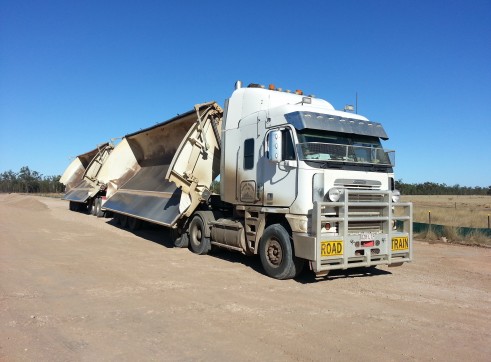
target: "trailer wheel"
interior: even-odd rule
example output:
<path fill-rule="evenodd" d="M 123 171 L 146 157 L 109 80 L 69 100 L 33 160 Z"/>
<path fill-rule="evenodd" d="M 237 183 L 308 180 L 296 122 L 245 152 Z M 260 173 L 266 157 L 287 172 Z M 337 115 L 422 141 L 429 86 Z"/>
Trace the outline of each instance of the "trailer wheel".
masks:
<path fill-rule="evenodd" d="M 95 201 L 96 216 L 99 217 L 104 217 L 104 211 L 102 211 L 102 200 L 101 198 L 97 198 Z"/>
<path fill-rule="evenodd" d="M 180 235 L 177 235 L 177 234 L 174 236 L 173 237 L 174 246 L 178 248 L 187 248 L 189 245 L 189 236 L 186 231 Z"/>
<path fill-rule="evenodd" d="M 286 229 L 280 224 L 274 224 L 267 227 L 261 239 L 259 247 L 259 251 L 261 262 L 266 273 L 269 276 L 276 279 L 290 279 L 295 277 L 302 271 L 305 261 L 294 256 L 292 244 L 290 240 L 290 236 Z"/>
<path fill-rule="evenodd" d="M 122 228 L 126 228 L 128 223 L 128 216 L 126 215 L 120 214 L 116 214 L 116 219 L 118 223 Z"/>
<path fill-rule="evenodd" d="M 202 255 L 207 254 L 210 249 L 211 249 L 210 238 L 206 237 L 205 234 L 204 223 L 200 216 L 195 216 L 191 222 L 189 226 L 189 243 L 192 251 L 197 254 Z"/>
<path fill-rule="evenodd" d="M 95 199 L 91 201 L 90 200 L 88 205 L 87 208 L 88 206 L 88 213 L 94 216 L 96 215 Z"/>
<path fill-rule="evenodd" d="M 87 214 L 88 212 L 88 205 L 85 203 L 78 203 L 77 207 L 77 211 L 82 213 Z"/>
<path fill-rule="evenodd" d="M 142 224 L 141 220 L 133 217 L 128 217 L 128 221 L 127 222 L 128 226 L 131 231 L 135 231 L 140 229 Z"/>

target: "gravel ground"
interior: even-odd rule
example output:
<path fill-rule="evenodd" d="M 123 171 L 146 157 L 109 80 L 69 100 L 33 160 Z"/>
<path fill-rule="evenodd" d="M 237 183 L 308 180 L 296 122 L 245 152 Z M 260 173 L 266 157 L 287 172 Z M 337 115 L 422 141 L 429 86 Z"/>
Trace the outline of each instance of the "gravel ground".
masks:
<path fill-rule="evenodd" d="M 258 258 L 222 251 L 206 256 L 198 256 L 185 249 L 173 248 L 164 230 L 154 227 L 134 233 L 119 228 L 110 220 L 68 211 L 68 203 L 62 200 L 12 194 L 0 196 L 0 361 L 93 361 L 98 360 L 117 361 L 150 360 L 183 361 L 193 360 L 212 361 L 221 360 L 244 361 L 256 360 L 285 361 L 394 360 L 489 361 L 491 350 L 491 249 L 415 241 L 415 261 L 398 268 L 382 268 L 333 273 L 325 279 L 317 280 L 308 272 L 295 280 L 277 281 L 263 275 Z"/>

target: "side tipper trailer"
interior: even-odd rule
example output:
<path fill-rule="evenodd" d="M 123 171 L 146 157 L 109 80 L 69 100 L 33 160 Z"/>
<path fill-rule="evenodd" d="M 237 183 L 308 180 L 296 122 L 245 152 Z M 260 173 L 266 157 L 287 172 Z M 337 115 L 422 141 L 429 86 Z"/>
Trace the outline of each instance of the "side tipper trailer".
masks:
<path fill-rule="evenodd" d="M 126 171 L 119 180 L 120 186 L 114 181 L 108 182 L 107 199 L 103 206 L 105 210 L 113 212 L 123 226 L 134 219 L 147 221 L 176 229 L 179 221 L 184 215 L 190 216 L 200 203 L 210 196 L 210 186 L 219 173 L 220 160 L 219 135 L 223 111 L 215 102 L 195 106 L 193 110 L 154 126 L 125 136 L 121 142 L 127 150 L 124 155 L 117 158 L 118 164 L 123 165 Z M 170 172 L 175 156 L 185 154 L 188 158 L 185 165 L 177 164 L 175 170 Z M 180 177 L 186 183 L 178 186 L 174 181 Z M 183 138 L 187 141 L 184 147 L 179 147 Z M 115 153 L 120 148 L 121 144 L 116 147 Z M 192 181 L 187 176 L 194 177 Z"/>
<path fill-rule="evenodd" d="M 66 187 L 66 192 L 62 199 L 70 201 L 70 210 L 77 211 L 84 211 L 86 210 L 95 215 L 98 213 L 101 215 L 100 206 L 95 201 L 105 190 L 105 185 L 98 180 L 98 175 L 114 147 L 111 143 L 104 143 L 89 153 L 84 155 L 85 157 L 78 156 L 67 169 L 60 180 Z M 72 179 L 78 181 L 73 183 L 68 175 L 73 174 Z M 65 174 L 67 174 L 67 180 L 64 179 Z M 74 171 L 69 171 L 71 167 Z"/>

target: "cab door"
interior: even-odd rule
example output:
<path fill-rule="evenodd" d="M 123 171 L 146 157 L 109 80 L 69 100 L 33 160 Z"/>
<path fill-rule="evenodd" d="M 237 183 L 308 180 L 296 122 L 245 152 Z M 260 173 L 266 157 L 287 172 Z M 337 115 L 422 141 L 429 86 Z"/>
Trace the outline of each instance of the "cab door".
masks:
<path fill-rule="evenodd" d="M 265 150 L 268 150 L 266 155 L 263 159 L 262 166 L 263 198 L 265 206 L 288 207 L 295 201 L 298 192 L 297 181 L 297 175 L 298 165 L 293 139 L 292 130 L 287 126 L 282 128 L 271 129 L 266 133 L 265 142 Z M 280 153 L 276 155 L 271 155 L 270 144 L 271 140 L 270 133 L 275 131 L 277 136 L 275 142 L 278 142 Z"/>
<path fill-rule="evenodd" d="M 244 204 L 260 204 L 262 193 L 261 168 L 262 160 L 262 151 L 265 126 L 266 119 L 266 115 L 264 111 L 260 111 L 241 120 L 237 131 L 240 135 L 238 138 L 239 141 L 237 157 L 237 182 L 236 197 L 239 203 Z"/>

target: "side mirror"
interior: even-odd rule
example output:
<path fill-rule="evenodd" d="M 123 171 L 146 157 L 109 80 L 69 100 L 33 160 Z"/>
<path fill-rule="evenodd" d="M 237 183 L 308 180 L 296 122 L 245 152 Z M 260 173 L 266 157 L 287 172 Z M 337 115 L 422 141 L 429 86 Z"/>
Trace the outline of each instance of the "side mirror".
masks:
<path fill-rule="evenodd" d="M 278 130 L 272 130 L 268 135 L 268 159 L 273 162 L 277 163 L 281 161 L 282 159 L 282 132 Z"/>

